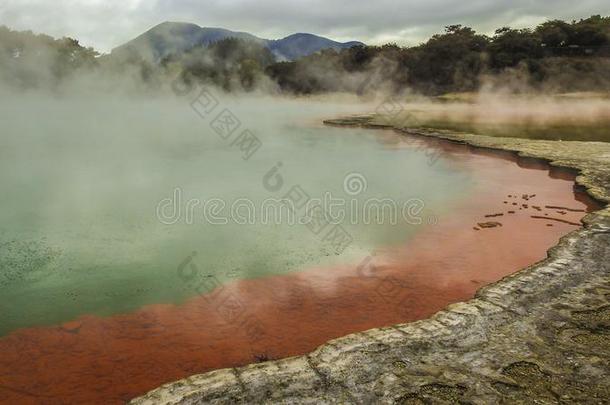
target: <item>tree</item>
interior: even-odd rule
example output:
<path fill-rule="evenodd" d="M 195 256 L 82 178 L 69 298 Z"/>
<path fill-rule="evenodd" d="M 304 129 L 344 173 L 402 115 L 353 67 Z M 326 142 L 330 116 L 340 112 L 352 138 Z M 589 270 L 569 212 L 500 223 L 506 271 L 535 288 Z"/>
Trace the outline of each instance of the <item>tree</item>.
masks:
<path fill-rule="evenodd" d="M 491 60 L 491 64 L 493 68 L 501 69 L 507 67 L 513 67 L 523 61 L 541 58 L 543 55 L 543 49 L 540 37 L 529 29 L 512 29 L 504 26 L 496 31 L 489 48 Z"/>
<path fill-rule="evenodd" d="M 553 21 L 548 21 L 541 24 L 536 28 L 536 32 L 539 36 L 542 44 L 547 47 L 562 47 L 570 44 L 570 40 L 573 36 L 573 27 L 569 24 L 560 20 L 551 20 Z"/>
<path fill-rule="evenodd" d="M 585 47 L 598 47 L 608 45 L 610 44 L 610 18 L 604 18 L 598 15 L 596 15 L 572 24 L 573 30 L 570 40 L 570 44 Z"/>
<path fill-rule="evenodd" d="M 472 86 L 484 67 L 482 55 L 489 45 L 489 40 L 486 36 L 477 34 L 472 28 L 459 25 L 446 26 L 445 34 L 436 34 L 426 43 L 416 48 L 404 62 L 408 67 L 414 81 L 426 81 L 439 91 L 458 90 Z M 460 83 L 456 83 L 457 76 Z"/>

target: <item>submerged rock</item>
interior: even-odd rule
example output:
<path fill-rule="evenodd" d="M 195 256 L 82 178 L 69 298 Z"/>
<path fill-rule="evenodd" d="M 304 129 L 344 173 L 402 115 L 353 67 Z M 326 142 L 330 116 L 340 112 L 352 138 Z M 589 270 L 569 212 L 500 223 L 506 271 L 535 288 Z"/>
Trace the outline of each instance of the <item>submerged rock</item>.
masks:
<path fill-rule="evenodd" d="M 481 228 L 485 228 L 483 229 L 491 228 L 500 227 L 503 225 L 499 222 L 483 222 L 485 223 L 480 223 L 476 224 Z"/>

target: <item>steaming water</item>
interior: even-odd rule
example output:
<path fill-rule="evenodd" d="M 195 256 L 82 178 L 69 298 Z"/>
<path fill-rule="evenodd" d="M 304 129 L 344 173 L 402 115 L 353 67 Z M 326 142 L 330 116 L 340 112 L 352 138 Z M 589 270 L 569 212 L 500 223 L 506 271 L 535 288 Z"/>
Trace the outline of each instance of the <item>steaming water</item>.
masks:
<path fill-rule="evenodd" d="M 203 119 L 190 108 L 187 101 L 69 99 L 53 100 L 32 96 L 3 101 L 1 110 L 0 161 L 0 336 L 17 328 L 65 322 L 84 314 L 109 315 L 133 310 L 150 303 L 180 303 L 211 286 L 197 283 L 176 270 L 195 251 L 198 268 L 186 267 L 189 272 L 197 271 L 197 281 L 213 275 L 220 282 L 289 272 L 337 263 L 356 263 L 375 248 L 402 243 L 468 193 L 471 182 L 469 173 L 451 170 L 442 157 L 433 165 L 427 152 L 406 144 L 397 146 L 393 134 L 381 135 L 370 131 L 319 126 L 320 119 L 354 111 L 354 106 L 322 103 L 264 99 L 222 99 L 215 113 L 227 107 L 242 123 L 235 135 L 247 128 L 261 140 L 262 146 L 247 162 L 239 149 L 213 131 L 209 124 L 216 114 Z M 281 198 L 296 184 L 312 198 L 323 198 L 326 193 L 362 204 L 369 198 L 388 198 L 400 204 L 417 198 L 426 205 L 419 215 L 424 225 L 409 224 L 400 214 L 397 224 L 366 225 L 360 216 L 353 224 L 348 218 L 340 223 L 353 239 L 348 248 L 338 255 L 328 241 L 299 224 L 262 224 L 259 209 L 251 224 L 211 224 L 204 219 L 202 206 L 194 206 L 192 219 L 185 212 L 187 200 L 223 199 L 227 206 L 215 216 L 227 217 L 232 203 L 241 198 L 250 199 L 256 208 L 267 198 Z M 181 201 L 174 201 L 182 211 L 173 224 L 160 223 L 156 210 L 162 199 L 172 198 L 175 188 L 181 189 Z M 366 180 L 366 189 L 354 196 L 344 190 L 345 175 L 356 172 Z M 262 180 L 277 163 L 283 183 L 279 190 L 272 189 Z"/>

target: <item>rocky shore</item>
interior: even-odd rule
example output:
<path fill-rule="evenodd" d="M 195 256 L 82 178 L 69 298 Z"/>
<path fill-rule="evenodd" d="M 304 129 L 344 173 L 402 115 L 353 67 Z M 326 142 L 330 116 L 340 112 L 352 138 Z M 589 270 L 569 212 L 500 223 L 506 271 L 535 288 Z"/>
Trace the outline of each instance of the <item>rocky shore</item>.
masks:
<path fill-rule="evenodd" d="M 131 402 L 135 404 L 258 403 L 385 403 L 392 404 L 461 403 L 606 403 L 610 398 L 610 208 L 606 207 L 583 218 L 585 226 L 563 237 L 558 245 L 549 251 L 547 259 L 481 289 L 471 301 L 451 305 L 427 320 L 366 331 L 330 341 L 308 355 L 215 371 L 167 384 Z M 394 120 L 381 116 L 363 116 L 327 121 L 328 125 L 392 128 L 410 135 L 438 138 L 482 148 L 515 152 L 521 156 L 547 160 L 551 165 L 573 169 L 580 172 L 575 182 L 596 199 L 606 204 L 610 202 L 610 144 L 593 142 L 562 142 L 493 137 L 400 127 Z"/>

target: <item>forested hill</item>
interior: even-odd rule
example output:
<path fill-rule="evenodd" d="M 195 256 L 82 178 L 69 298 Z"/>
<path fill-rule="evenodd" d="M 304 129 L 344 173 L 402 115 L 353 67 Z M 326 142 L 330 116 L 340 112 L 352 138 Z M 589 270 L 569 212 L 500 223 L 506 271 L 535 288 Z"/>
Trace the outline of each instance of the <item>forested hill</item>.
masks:
<path fill-rule="evenodd" d="M 339 53 L 323 52 L 289 63 L 279 63 L 268 67 L 267 72 L 285 91 L 303 93 L 334 91 L 354 91 L 363 92 L 372 87 L 381 87 L 398 91 L 407 87 L 429 94 L 457 91 L 468 91 L 478 89 L 485 80 L 497 78 L 501 81 L 519 78 L 531 85 L 541 85 L 553 87 L 571 87 L 578 90 L 610 88 L 610 17 L 593 16 L 589 18 L 569 23 L 557 20 L 545 22 L 533 29 L 513 29 L 506 27 L 496 30 L 494 35 L 489 36 L 477 33 L 471 28 L 459 25 L 447 26 L 444 33 L 435 35 L 423 44 L 413 47 L 400 47 L 394 44 L 352 48 Z"/>

